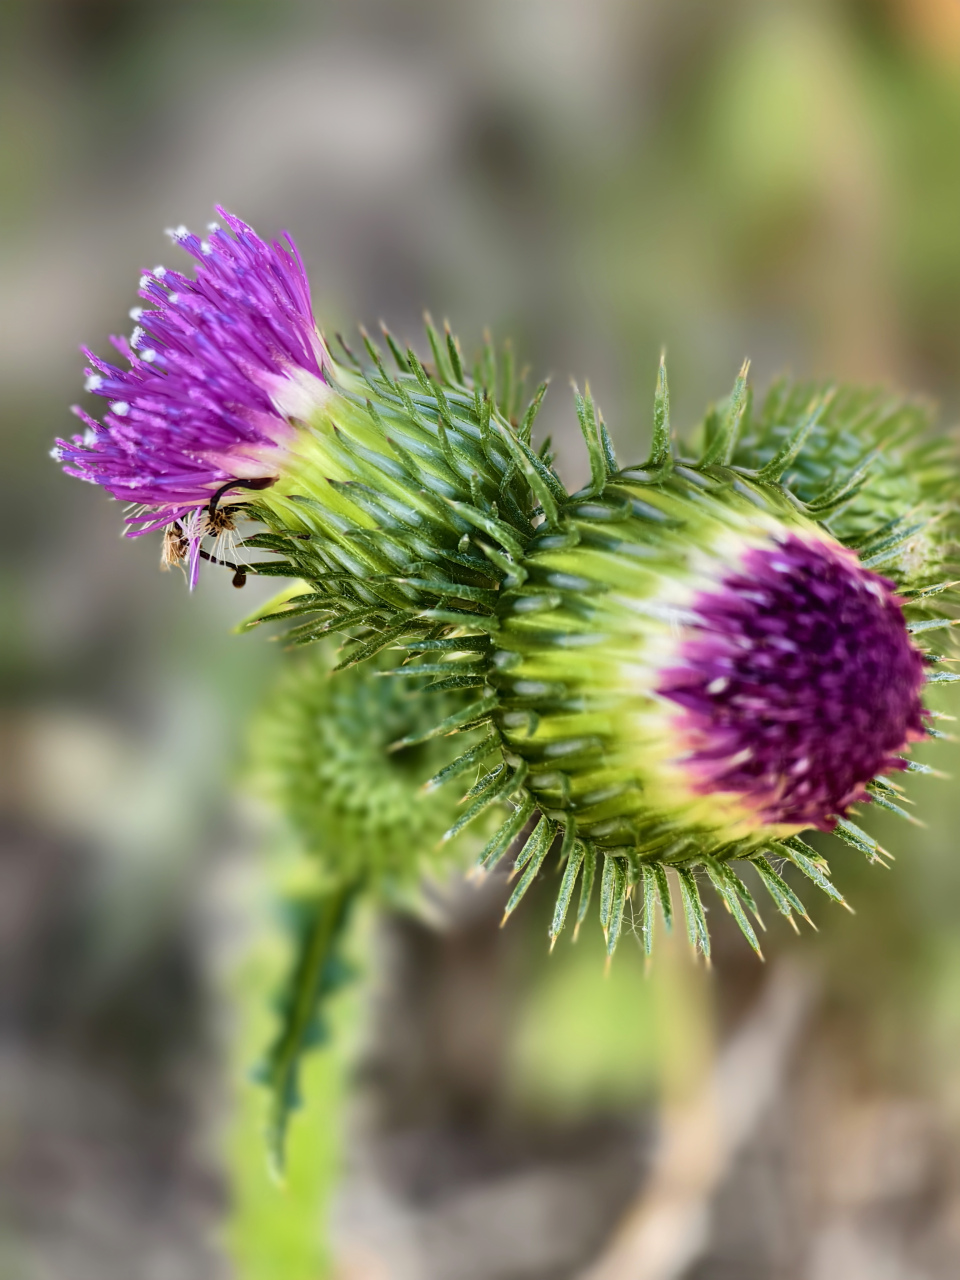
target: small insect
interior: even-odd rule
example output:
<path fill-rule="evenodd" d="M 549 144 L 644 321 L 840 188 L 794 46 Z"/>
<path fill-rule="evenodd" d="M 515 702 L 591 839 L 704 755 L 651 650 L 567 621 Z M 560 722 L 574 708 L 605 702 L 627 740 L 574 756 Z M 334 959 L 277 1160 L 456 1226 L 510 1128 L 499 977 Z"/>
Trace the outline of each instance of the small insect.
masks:
<path fill-rule="evenodd" d="M 218 508 L 214 510 L 208 509 L 206 516 L 205 533 L 216 537 L 226 532 L 233 532 L 236 528 L 236 524 L 228 508 Z"/>
<path fill-rule="evenodd" d="M 230 564 L 237 559 L 236 531 L 237 527 L 236 522 L 229 508 L 217 507 L 207 509 L 203 514 L 201 527 L 204 535 L 214 539 L 211 555 L 212 559 L 219 563 Z"/>
<path fill-rule="evenodd" d="M 200 550 L 201 557 L 234 570 L 232 581 L 234 587 L 241 588 L 245 585 L 247 577 L 246 567 L 234 561 L 238 555 L 236 539 L 236 522 L 230 509 L 221 507 L 212 501 L 203 516 L 203 534 L 214 539 L 213 549 L 211 553 Z"/>
<path fill-rule="evenodd" d="M 219 506 L 222 497 L 232 488 L 260 490 L 270 487 L 276 480 L 276 476 L 246 480 L 231 480 L 214 493 L 207 507 L 189 513 L 185 521 L 175 520 L 164 529 L 160 567 L 166 571 L 177 565 L 187 572 L 187 562 L 191 560 L 196 564 L 194 557 L 234 570 L 232 585 L 239 589 L 245 585 L 248 574 L 247 565 L 235 563 L 238 555 L 236 537 L 237 525 L 232 509 Z M 206 551 L 199 544 L 206 536 L 214 539 L 212 551 Z M 139 508 L 131 508 L 135 516 Z"/>
<path fill-rule="evenodd" d="M 164 529 L 162 545 L 160 566 L 163 571 L 168 571 L 176 566 L 182 566 L 186 559 L 189 551 L 189 540 L 180 522 L 175 521 Z"/>

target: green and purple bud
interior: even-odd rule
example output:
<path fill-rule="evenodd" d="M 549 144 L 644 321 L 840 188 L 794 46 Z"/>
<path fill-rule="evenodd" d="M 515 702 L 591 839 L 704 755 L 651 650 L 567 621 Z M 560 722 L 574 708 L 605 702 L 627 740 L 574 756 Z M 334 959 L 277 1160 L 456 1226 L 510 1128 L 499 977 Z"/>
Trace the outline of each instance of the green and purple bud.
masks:
<path fill-rule="evenodd" d="M 525 561 L 528 579 L 505 599 L 492 678 L 503 706 L 498 720 L 509 750 L 524 761 L 539 806 L 561 820 L 573 816 L 580 836 L 602 847 L 627 847 L 674 856 L 683 847 L 779 839 L 811 827 L 831 831 L 866 794 L 875 775 L 904 767 L 899 754 L 925 735 L 921 694 L 926 675 L 924 657 L 912 641 L 892 582 L 860 566 L 855 554 L 767 494 L 740 479 L 741 493 L 720 481 L 705 489 L 675 475 L 652 482 L 623 480 L 570 510 L 563 533 L 538 536 Z"/>

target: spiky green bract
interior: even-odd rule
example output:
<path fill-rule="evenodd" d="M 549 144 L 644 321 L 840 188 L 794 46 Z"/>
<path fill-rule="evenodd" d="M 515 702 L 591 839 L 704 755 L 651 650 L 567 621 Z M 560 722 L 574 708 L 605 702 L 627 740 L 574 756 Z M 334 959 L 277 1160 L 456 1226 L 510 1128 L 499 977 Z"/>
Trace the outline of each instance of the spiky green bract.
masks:
<path fill-rule="evenodd" d="M 780 471 L 780 483 L 847 545 L 856 547 L 862 562 L 895 579 L 902 590 L 915 590 L 960 575 L 960 505 L 957 487 L 958 453 L 955 440 L 935 431 L 933 409 L 924 401 L 900 399 L 878 388 L 839 387 L 826 383 L 792 383 L 782 378 L 773 384 L 756 413 L 748 402 L 731 464 L 750 473 L 769 474 Z"/>
<path fill-rule="evenodd" d="M 280 553 L 285 559 L 256 570 L 304 579 L 311 591 L 287 603 L 281 615 L 310 617 L 289 636 L 294 643 L 307 643 L 333 630 L 355 634 L 358 642 L 344 663 L 357 662 L 401 638 L 436 640 L 458 626 L 494 618 L 499 589 L 532 532 L 531 513 L 537 503 L 554 519 L 565 492 L 548 459 L 530 448 L 530 430 L 546 386 L 539 389 L 519 423 L 516 419 L 517 381 L 510 358 L 498 378 L 492 347 L 472 380 L 466 380 L 458 347 L 449 333 L 444 343 L 430 325 L 434 362 L 426 368 L 412 351 L 403 356 L 392 342 L 398 373 L 388 375 L 374 345 L 367 339 L 374 367 L 330 370 L 330 394 L 312 408 L 297 445 L 299 461 L 291 463 L 278 483 L 247 508 L 269 526 L 272 532 L 248 540 L 247 546 Z M 487 643 L 475 639 L 467 649 L 478 656 L 443 674 L 444 688 L 482 687 Z"/>
<path fill-rule="evenodd" d="M 277 994 L 278 1031 L 256 1075 L 272 1093 L 267 1135 L 270 1162 L 277 1174 L 282 1170 L 285 1135 L 291 1111 L 299 1105 L 299 1065 L 302 1052 L 326 1042 L 325 1001 L 350 976 L 340 952 L 352 905 L 361 893 L 410 902 L 424 872 L 450 866 L 455 855 L 449 845 L 440 853 L 437 842 L 456 819 L 456 795 L 448 789 L 422 793 L 423 778 L 447 765 L 456 752 L 446 740 L 435 738 L 407 752 L 390 752 L 396 739 L 432 729 L 438 706 L 409 694 L 384 655 L 367 666 L 331 675 L 332 658 L 328 646 L 318 646 L 292 659 L 257 721 L 253 738 L 255 780 L 296 836 L 315 873 L 304 890 L 288 895 L 283 908 L 292 941 L 292 960 L 283 986 Z M 450 712 L 461 705 L 454 693 L 436 700 Z"/>
<path fill-rule="evenodd" d="M 471 702 L 404 744 L 488 724 L 502 753 L 472 789 L 462 821 L 506 804 L 508 816 L 480 855 L 479 867 L 490 868 L 515 845 L 516 884 L 509 915 L 556 846 L 563 871 L 551 938 L 563 929 L 579 886 L 577 925 L 596 901 L 611 953 L 630 914 L 649 949 L 657 912 L 672 920 L 671 875 L 692 944 L 709 954 L 709 935 L 699 885 L 707 879 L 755 948 L 753 897 L 734 864 L 748 864 L 787 919 L 806 912 L 780 871 L 788 862 L 838 902 L 825 861 L 799 837 L 800 827 L 752 821 L 722 794 L 690 794 L 666 768 L 663 721 L 645 714 L 645 689 L 629 673 L 641 648 L 669 653 L 669 629 L 704 568 L 717 582 L 746 547 L 795 535 L 806 545 L 820 545 L 896 579 L 918 649 L 926 632 L 948 627 L 955 601 L 940 573 L 951 561 L 957 490 L 944 446 L 916 441 L 926 419 L 906 408 L 885 409 L 871 392 L 778 392 L 754 418 L 743 366 L 728 400 L 708 415 L 697 457 L 672 440 L 665 368 L 657 380 L 652 455 L 643 467 L 620 468 L 589 393 L 577 397 L 577 411 L 590 459 L 591 483 L 571 495 L 527 443 L 532 410 L 518 428 L 496 407 L 488 375 L 469 381 L 433 334 L 435 370 L 429 376 L 412 355 L 398 356 L 398 374 L 368 373 L 369 401 L 362 409 L 382 434 L 379 452 L 337 436 L 365 488 L 351 491 L 358 513 L 331 523 L 318 496 L 303 504 L 316 528 L 295 539 L 279 530 L 259 544 L 288 553 L 286 571 L 309 581 L 311 590 L 285 610 L 315 614 L 292 634 L 298 642 L 337 628 L 354 637 L 348 664 L 393 643 L 410 654 L 410 671 L 438 689 L 471 689 Z M 883 855 L 875 840 L 847 817 L 839 817 L 834 834 L 876 861 Z M 880 806 L 902 812 L 900 787 L 878 776 L 866 790 Z M 435 782 L 478 762 L 470 750 Z M 950 672 L 931 670 L 931 683 L 954 679 Z M 437 495 L 438 474 L 455 492 Z"/>
<path fill-rule="evenodd" d="M 332 674 L 333 658 L 329 644 L 292 656 L 256 723 L 253 738 L 254 773 L 260 790 L 288 824 L 318 869 L 323 883 L 360 883 L 391 899 L 410 893 L 423 873 L 451 863 L 450 851 L 440 853 L 436 846 L 455 818 L 455 796 L 446 790 L 423 793 L 422 782 L 457 756 L 456 745 L 438 736 L 405 751 L 390 750 L 397 739 L 429 733 L 441 714 L 454 712 L 464 704 L 454 692 L 428 700 L 416 696 L 399 674 L 394 654 L 382 655 L 364 667 Z"/>

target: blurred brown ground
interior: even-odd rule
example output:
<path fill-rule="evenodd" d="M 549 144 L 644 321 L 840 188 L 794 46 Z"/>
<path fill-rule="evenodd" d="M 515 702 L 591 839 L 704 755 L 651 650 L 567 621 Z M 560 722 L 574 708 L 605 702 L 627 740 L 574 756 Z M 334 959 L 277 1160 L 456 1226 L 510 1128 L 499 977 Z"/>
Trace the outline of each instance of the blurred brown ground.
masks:
<path fill-rule="evenodd" d="M 0 358 L 4 548 L 0 618 L 0 1014 L 0 1275 L 11 1280 L 198 1280 L 229 1274 L 211 1238 L 229 1195 L 211 1135 L 223 1117 L 222 1012 L 211 976 L 218 953 L 241 929 L 224 888 L 255 860 L 256 831 L 232 795 L 244 722 L 278 659 L 271 645 L 227 631 L 252 602 L 209 573 L 195 596 L 156 572 L 156 546 L 118 539 L 119 508 L 60 475 L 46 454 L 80 388 L 78 343 L 125 330 L 139 268 L 172 257 L 162 227 L 206 221 L 221 202 L 268 234 L 290 228 L 311 272 L 318 315 L 330 329 L 383 319 L 414 341 L 422 308 L 450 318 L 469 349 L 488 324 L 555 381 L 543 415 L 571 483 L 583 474 L 565 381 L 589 377 L 623 456 L 638 456 L 647 437 L 656 355 L 667 344 L 676 421 L 685 425 L 726 389 L 746 353 L 761 385 L 783 369 L 913 387 L 940 399 L 949 423 L 960 401 L 960 10 L 952 0 L 487 0 L 483 3 L 273 0 L 5 0 L 0 11 Z M 401 920 L 382 926 L 382 1029 L 369 1051 L 337 1227 L 344 1274 L 475 1280 L 619 1274 L 617 1224 L 664 1223 L 664 1274 L 704 1280 L 937 1280 L 960 1274 L 960 975 L 956 783 L 918 784 L 928 828 L 883 833 L 899 860 L 885 873 L 839 858 L 836 878 L 859 911 L 855 920 L 817 908 L 818 938 L 771 930 L 766 972 L 722 929 L 715 973 L 678 985 L 677 1020 L 693 1028 L 672 1052 L 685 1083 L 571 1119 L 511 1104 L 507 1026 L 519 991 L 541 979 L 544 895 L 500 934 L 496 899 L 458 907 L 458 926 L 439 938 Z M 764 1097 L 722 1087 L 724 1051 L 772 1044 Z M 788 1027 L 762 1018 L 781 958 L 814 976 Z M 738 1140 L 682 1147 L 688 1117 L 745 1115 Z"/>

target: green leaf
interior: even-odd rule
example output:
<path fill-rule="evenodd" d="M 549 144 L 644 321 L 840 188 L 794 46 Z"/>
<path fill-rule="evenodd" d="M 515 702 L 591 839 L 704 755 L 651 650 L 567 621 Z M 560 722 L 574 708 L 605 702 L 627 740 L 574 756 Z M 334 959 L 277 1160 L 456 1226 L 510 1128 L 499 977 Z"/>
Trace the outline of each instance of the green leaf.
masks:
<path fill-rule="evenodd" d="M 498 598 L 498 593 L 492 590 L 439 579 L 407 577 L 397 577 L 393 580 L 400 585 L 408 585 L 448 600 L 464 600 L 484 605 L 492 609 Z"/>
<path fill-rule="evenodd" d="M 459 653 L 488 652 L 490 648 L 490 640 L 484 636 L 462 635 L 437 638 L 424 638 L 397 645 L 397 649 L 419 653 L 436 652 Z"/>
<path fill-rule="evenodd" d="M 383 606 L 366 606 L 361 608 L 347 611 L 325 619 L 318 619 L 315 625 L 303 624 L 286 632 L 285 638 L 296 644 L 300 635 L 311 634 L 327 634 L 339 631 L 344 631 L 355 626 L 383 624 L 385 610 Z M 329 602 L 328 608 L 333 608 L 333 602 Z M 283 614 L 279 612 L 278 617 L 282 618 Z"/>
<path fill-rule="evenodd" d="M 451 626 L 462 627 L 468 626 L 478 631 L 491 635 L 495 634 L 499 629 L 499 622 L 497 618 L 483 614 L 479 614 L 471 611 L 452 608 L 431 608 L 422 610 L 418 617 L 425 621 L 432 621 Z"/>
<path fill-rule="evenodd" d="M 808 503 L 808 509 L 811 514 L 822 517 L 829 511 L 856 494 L 862 486 L 864 481 L 878 459 L 878 454 L 870 454 L 843 478 Z"/>
<path fill-rule="evenodd" d="M 335 954 L 345 928 L 350 906 L 360 888 L 358 884 L 342 886 L 319 897 L 311 904 L 305 927 L 301 930 L 291 971 L 278 1000 L 280 1028 L 257 1075 L 271 1092 L 271 1103 L 267 1131 L 268 1160 L 275 1177 L 283 1175 L 285 1139 L 291 1111 L 300 1105 L 298 1083 L 300 1059 L 307 1048 L 322 1042 L 326 1033 L 320 1017 L 323 999 L 341 986 L 347 973 Z"/>

